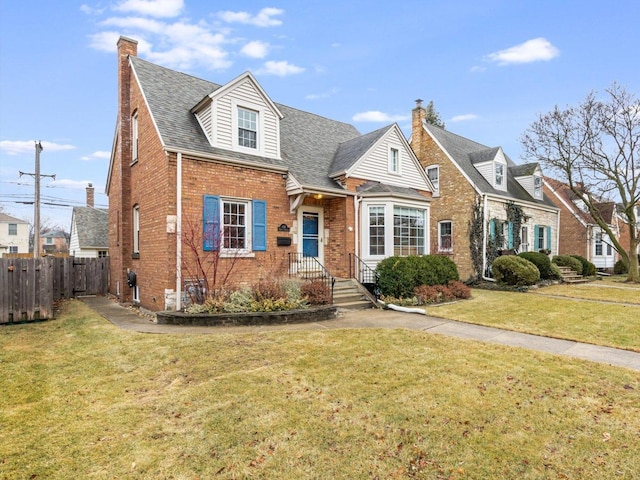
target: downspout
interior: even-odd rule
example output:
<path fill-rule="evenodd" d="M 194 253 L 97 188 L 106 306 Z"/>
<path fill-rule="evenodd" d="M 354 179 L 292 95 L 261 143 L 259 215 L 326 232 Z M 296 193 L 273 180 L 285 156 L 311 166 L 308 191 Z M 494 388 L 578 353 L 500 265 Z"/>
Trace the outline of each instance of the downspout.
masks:
<path fill-rule="evenodd" d="M 182 216 L 182 153 L 177 152 L 176 186 L 176 266 L 176 311 L 180 311 L 182 309 L 181 300 L 181 268 L 182 246 L 181 236 Z"/>
<path fill-rule="evenodd" d="M 487 269 L 487 236 L 488 214 L 487 210 L 488 208 L 488 197 L 485 193 L 483 201 L 483 244 L 482 248 L 483 256 L 483 264 L 481 276 L 483 280 L 494 282 L 497 280 L 486 276 L 485 273 Z"/>
<path fill-rule="evenodd" d="M 560 253 L 559 249 L 560 245 L 560 218 L 561 212 L 562 211 L 558 210 L 558 213 L 556 225 L 556 255 L 559 255 Z"/>

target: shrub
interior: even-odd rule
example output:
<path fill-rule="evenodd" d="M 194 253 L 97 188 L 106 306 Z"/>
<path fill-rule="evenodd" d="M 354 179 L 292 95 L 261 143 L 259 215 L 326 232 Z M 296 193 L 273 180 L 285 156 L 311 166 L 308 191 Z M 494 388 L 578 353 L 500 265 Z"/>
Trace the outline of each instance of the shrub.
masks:
<path fill-rule="evenodd" d="M 539 252 L 522 252 L 517 256 L 527 260 L 534 264 L 538 268 L 539 274 L 541 279 L 548 279 L 553 278 L 553 274 L 551 270 L 551 262 L 549 258 L 546 254 Z"/>
<path fill-rule="evenodd" d="M 470 288 L 460 281 L 452 281 L 445 285 L 435 285 L 431 286 L 427 285 L 423 285 L 419 286 L 414 289 L 414 294 L 417 299 L 417 304 L 421 305 L 445 302 L 460 299 L 465 299 L 470 298 L 471 294 Z"/>
<path fill-rule="evenodd" d="M 579 255 L 571 255 L 572 257 L 576 259 L 582 263 L 582 275 L 585 276 L 592 276 L 596 275 L 596 268 L 594 264 L 583 257 Z"/>
<path fill-rule="evenodd" d="M 438 255 L 427 255 L 421 256 L 414 255 L 402 257 L 398 256 L 388 257 L 379 263 L 376 270 L 379 276 L 379 285 L 382 295 L 399 298 L 412 297 L 414 288 L 422 285 L 446 285 L 450 281 L 459 279 L 457 268 L 454 262 L 447 257 Z"/>
<path fill-rule="evenodd" d="M 273 300 L 286 298 L 286 293 L 282 285 L 282 283 L 274 280 L 262 280 L 252 286 L 252 290 L 253 296 L 256 301 L 261 301 L 267 299 L 273 299 Z"/>
<path fill-rule="evenodd" d="M 559 266 L 565 266 L 570 268 L 576 272 L 577 274 L 582 275 L 583 268 L 581 262 L 575 258 L 569 255 L 557 255 L 553 257 L 552 262 L 553 263 Z"/>
<path fill-rule="evenodd" d="M 493 261 L 492 268 L 493 275 L 496 281 L 510 285 L 522 286 L 523 285 L 534 285 L 540 278 L 540 272 L 536 265 L 526 259 L 519 256 L 502 256 Z"/>
<path fill-rule="evenodd" d="M 562 274 L 557 264 L 553 263 L 551 263 L 550 268 L 551 266 L 551 271 L 549 279 L 559 280 L 562 279 Z"/>
<path fill-rule="evenodd" d="M 614 274 L 627 274 L 628 272 L 628 267 L 629 266 L 625 265 L 624 261 L 620 259 L 615 263 L 614 268 Z"/>
<path fill-rule="evenodd" d="M 322 305 L 331 303 L 331 290 L 325 283 L 319 280 L 315 280 L 303 283 L 300 288 L 301 293 L 311 305 Z"/>

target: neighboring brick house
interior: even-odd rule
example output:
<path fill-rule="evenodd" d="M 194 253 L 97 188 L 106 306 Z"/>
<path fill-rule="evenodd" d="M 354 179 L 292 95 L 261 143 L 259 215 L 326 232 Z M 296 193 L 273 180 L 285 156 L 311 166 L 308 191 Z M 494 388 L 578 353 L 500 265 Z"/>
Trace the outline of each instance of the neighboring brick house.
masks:
<path fill-rule="evenodd" d="M 489 247 L 499 239 L 503 240 L 502 249 L 520 251 L 550 251 L 552 255 L 558 253 L 558 241 L 559 209 L 544 195 L 542 183 L 542 171 L 537 163 L 517 165 L 498 147 L 491 148 L 425 122 L 426 112 L 419 100 L 412 112 L 412 132 L 410 143 L 434 187 L 431 209 L 431 252 L 450 256 L 457 265 L 461 278 L 466 279 L 487 273 L 495 251 Z M 476 237 L 482 271 L 476 271 L 471 251 L 470 225 L 474 217 L 474 205 L 478 205 L 480 232 Z M 514 229 L 518 222 L 511 221 L 506 209 L 510 204 L 520 208 L 522 215 L 520 228 Z"/>
<path fill-rule="evenodd" d="M 249 72 L 222 86 L 156 65 L 137 58 L 137 41 L 121 37 L 118 43 L 118 117 L 106 188 L 109 199 L 109 227 L 111 275 L 110 291 L 126 302 L 132 301 L 154 311 L 181 307 L 183 293 L 195 279 L 185 277 L 194 258 L 186 244 L 201 234 L 198 255 L 217 253 L 216 261 L 233 266 L 231 281 L 238 284 L 289 276 L 291 258 L 314 258 L 336 277 L 350 276 L 349 252 L 357 254 L 371 266 L 391 254 L 428 253 L 430 183 L 396 123 L 363 136 L 352 126 L 273 102 Z M 136 285 L 132 289 L 127 286 L 127 274 L 135 271 Z"/>
<path fill-rule="evenodd" d="M 61 253 L 68 254 L 69 238 L 67 233 L 61 230 L 50 230 L 40 234 L 40 251 L 42 255 Z"/>
<path fill-rule="evenodd" d="M 582 256 L 594 264 L 599 270 L 608 270 L 612 269 L 617 259 L 617 254 L 606 233 L 595 221 L 584 204 L 571 190 L 567 184 L 545 176 L 544 181 L 544 190 L 547 196 L 560 208 L 560 213 L 559 254 L 578 255 Z M 603 202 L 596 205 L 602 217 L 615 234 L 619 237 L 619 220 L 616 214 L 615 202 Z"/>
<path fill-rule="evenodd" d="M 86 189 L 86 207 L 74 207 L 72 212 L 70 242 L 69 245 L 69 255 L 80 258 L 102 258 L 108 256 L 109 246 L 109 209 L 94 208 L 94 187 L 90 183 Z"/>
<path fill-rule="evenodd" d="M 630 243 L 628 219 L 624 212 L 621 205 L 617 203 L 616 215 L 620 229 L 619 232 L 619 243 L 624 250 L 628 252 L 630 249 Z M 637 222 L 635 228 L 636 236 L 640 230 L 640 202 L 634 206 Z M 640 243 L 636 249 L 640 267 Z"/>
<path fill-rule="evenodd" d="M 6 254 L 29 254 L 29 224 L 25 221 L 0 212 L 0 258 Z"/>

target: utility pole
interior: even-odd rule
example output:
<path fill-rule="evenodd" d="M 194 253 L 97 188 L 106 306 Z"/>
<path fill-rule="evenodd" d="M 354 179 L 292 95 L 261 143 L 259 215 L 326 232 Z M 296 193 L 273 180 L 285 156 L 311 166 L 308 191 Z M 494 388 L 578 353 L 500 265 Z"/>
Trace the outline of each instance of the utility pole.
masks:
<path fill-rule="evenodd" d="M 34 248 L 33 250 L 34 258 L 40 258 L 40 177 L 52 177 L 55 181 L 55 174 L 51 175 L 40 175 L 40 154 L 43 149 L 41 142 L 39 140 L 35 145 L 35 173 L 27 173 L 20 171 L 18 175 L 29 175 L 35 177 L 35 191 L 34 214 Z"/>

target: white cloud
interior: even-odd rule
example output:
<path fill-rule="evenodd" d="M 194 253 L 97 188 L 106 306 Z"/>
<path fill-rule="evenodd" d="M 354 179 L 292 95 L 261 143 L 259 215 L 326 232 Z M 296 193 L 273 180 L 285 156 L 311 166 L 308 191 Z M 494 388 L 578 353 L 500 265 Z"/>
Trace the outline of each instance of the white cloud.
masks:
<path fill-rule="evenodd" d="M 35 157 L 35 141 L 30 140 L 24 141 L 14 141 L 4 140 L 0 142 L 0 151 L 1 151 L 9 155 L 19 155 L 33 153 Z M 59 144 L 51 142 L 43 141 L 41 143 L 44 152 L 54 152 L 72 150 L 76 148 L 75 146 L 66 144 Z"/>
<path fill-rule="evenodd" d="M 390 115 L 386 113 L 378 111 L 368 111 L 355 114 L 352 118 L 353 121 L 358 122 L 393 122 L 404 121 L 408 119 L 409 117 L 405 115 Z"/>
<path fill-rule="evenodd" d="M 455 116 L 450 120 L 450 121 L 454 123 L 457 122 L 474 120 L 480 117 L 477 116 L 479 115 L 473 114 L 463 114 Z"/>
<path fill-rule="evenodd" d="M 256 73 L 267 75 L 285 76 L 289 75 L 302 73 L 305 69 L 301 67 L 290 64 L 286 61 L 267 61 Z"/>
<path fill-rule="evenodd" d="M 329 98 L 333 96 L 339 92 L 339 89 L 335 88 L 332 89 L 328 91 L 316 94 L 309 94 L 304 97 L 307 99 L 312 100 L 316 100 L 320 99 Z"/>
<path fill-rule="evenodd" d="M 282 25 L 282 20 L 273 17 L 284 14 L 284 10 L 276 8 L 267 7 L 262 9 L 257 15 L 253 16 L 250 13 L 242 11 L 238 12 L 226 11 L 220 12 L 218 15 L 222 20 L 228 23 L 239 23 L 252 25 L 260 27 L 269 27 Z"/>
<path fill-rule="evenodd" d="M 123 0 L 116 4 L 113 10 L 125 12 L 132 12 L 138 14 L 156 17 L 175 17 L 180 14 L 184 6 L 183 0 Z"/>
<path fill-rule="evenodd" d="M 80 5 L 80 10 L 84 13 L 88 15 L 99 15 L 103 13 L 105 9 L 101 8 L 97 8 L 84 4 Z"/>
<path fill-rule="evenodd" d="M 259 41 L 251 41 L 243 46 L 240 52 L 244 55 L 253 58 L 262 58 L 266 57 L 270 47 L 268 43 L 263 42 Z"/>
<path fill-rule="evenodd" d="M 470 71 L 473 73 L 478 73 L 486 71 L 486 67 L 477 65 L 472 67 L 471 67 Z"/>
<path fill-rule="evenodd" d="M 81 160 L 88 161 L 96 159 L 102 160 L 103 159 L 110 159 L 111 155 L 111 151 L 97 151 L 89 155 L 81 157 Z"/>
<path fill-rule="evenodd" d="M 544 38 L 539 37 L 525 42 L 507 49 L 492 53 L 486 56 L 486 60 L 498 63 L 498 65 L 503 65 L 529 63 L 539 61 L 548 61 L 556 57 L 560 54 L 559 50 Z"/>

